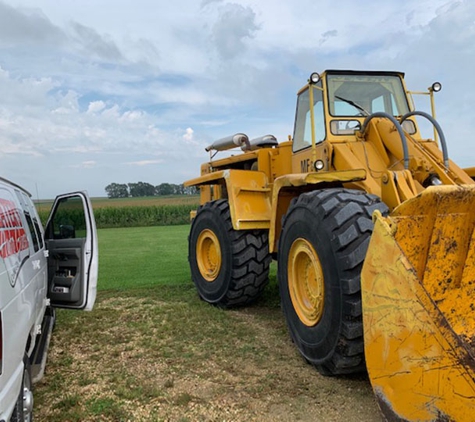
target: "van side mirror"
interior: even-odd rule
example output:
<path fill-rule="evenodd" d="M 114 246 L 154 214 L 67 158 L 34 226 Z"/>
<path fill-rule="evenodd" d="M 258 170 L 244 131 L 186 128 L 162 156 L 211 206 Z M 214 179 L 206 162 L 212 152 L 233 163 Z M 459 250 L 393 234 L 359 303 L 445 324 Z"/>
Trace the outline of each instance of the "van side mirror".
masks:
<path fill-rule="evenodd" d="M 75 230 L 74 226 L 70 225 L 60 225 L 60 238 L 62 239 L 75 238 Z"/>

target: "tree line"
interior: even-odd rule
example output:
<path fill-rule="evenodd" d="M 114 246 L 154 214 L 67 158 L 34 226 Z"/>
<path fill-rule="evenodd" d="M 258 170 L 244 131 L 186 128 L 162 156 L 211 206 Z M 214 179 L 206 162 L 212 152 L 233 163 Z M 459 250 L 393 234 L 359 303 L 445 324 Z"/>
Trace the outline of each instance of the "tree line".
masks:
<path fill-rule="evenodd" d="M 138 182 L 136 183 L 126 183 L 128 184 L 112 183 L 105 187 L 108 198 L 116 198 L 139 197 L 149 196 L 168 195 L 193 195 L 198 193 L 197 187 L 186 187 L 182 184 L 161 183 L 161 184 L 155 186 L 146 182 Z"/>

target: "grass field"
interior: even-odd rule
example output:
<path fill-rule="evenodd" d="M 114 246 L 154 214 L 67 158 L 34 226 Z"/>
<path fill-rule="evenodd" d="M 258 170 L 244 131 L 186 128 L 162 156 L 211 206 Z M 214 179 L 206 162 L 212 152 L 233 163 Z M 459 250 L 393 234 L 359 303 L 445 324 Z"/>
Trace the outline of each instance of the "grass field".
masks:
<path fill-rule="evenodd" d="M 183 285 L 189 283 L 190 278 L 187 260 L 187 237 L 189 230 L 188 224 L 180 226 L 174 226 L 131 228 L 109 229 L 99 230 L 99 254 L 100 258 L 99 275 L 99 290 L 127 290 L 145 287 L 156 287 L 160 285 Z"/>
<path fill-rule="evenodd" d="M 302 359 L 290 340 L 281 311 L 274 265 L 271 272 L 270 283 L 261 299 L 254 305 L 243 309 L 226 311 L 209 305 L 199 300 L 190 277 L 187 261 L 187 238 L 189 226 L 111 229 L 98 230 L 100 251 L 99 290 L 94 312 L 88 313 L 59 310 L 44 379 L 35 388 L 35 416 L 37 421 L 59 422 L 108 421 L 176 421 L 180 422 L 209 421 L 341 421 L 368 422 L 381 420 L 369 384 L 365 377 L 347 379 L 322 377 Z"/>

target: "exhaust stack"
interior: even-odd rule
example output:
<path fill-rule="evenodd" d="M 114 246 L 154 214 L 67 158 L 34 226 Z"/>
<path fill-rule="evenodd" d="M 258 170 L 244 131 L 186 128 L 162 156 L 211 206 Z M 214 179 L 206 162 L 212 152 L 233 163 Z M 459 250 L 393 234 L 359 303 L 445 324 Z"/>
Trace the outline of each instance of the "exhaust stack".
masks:
<path fill-rule="evenodd" d="M 237 134 L 225 137 L 214 142 L 209 146 L 204 149 L 208 152 L 212 150 L 222 151 L 237 147 L 245 147 L 246 149 L 250 149 L 249 139 L 248 136 L 242 133 L 237 133 Z"/>

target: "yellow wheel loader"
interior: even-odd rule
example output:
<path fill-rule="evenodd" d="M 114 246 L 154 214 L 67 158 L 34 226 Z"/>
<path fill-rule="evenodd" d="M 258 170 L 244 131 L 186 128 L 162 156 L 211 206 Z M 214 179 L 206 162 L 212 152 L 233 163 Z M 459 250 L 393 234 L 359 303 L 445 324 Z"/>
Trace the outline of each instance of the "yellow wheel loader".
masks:
<path fill-rule="evenodd" d="M 189 241 L 189 260 L 192 278 L 202 299 L 217 306 L 228 307 L 248 304 L 258 298 L 265 287 L 272 258 L 277 260 L 282 307 L 291 336 L 303 357 L 325 375 L 348 374 L 367 370 L 382 413 L 390 420 L 425 421 L 471 421 L 475 419 L 475 186 L 475 168 L 462 169 L 449 159 L 446 139 L 434 115 L 414 110 L 411 92 L 406 89 L 403 73 L 330 70 L 313 75 L 298 93 L 294 135 L 280 144 L 271 134 L 253 140 L 240 133 L 219 140 L 209 145 L 210 160 L 201 166 L 201 176 L 184 184 L 200 188 L 200 208 L 193 213 Z M 434 139 L 424 139 L 419 128 L 422 120 L 434 127 Z M 442 87 L 436 82 L 427 91 L 433 107 L 433 94 Z M 230 156 L 215 155 L 230 148 L 241 148 Z"/>

